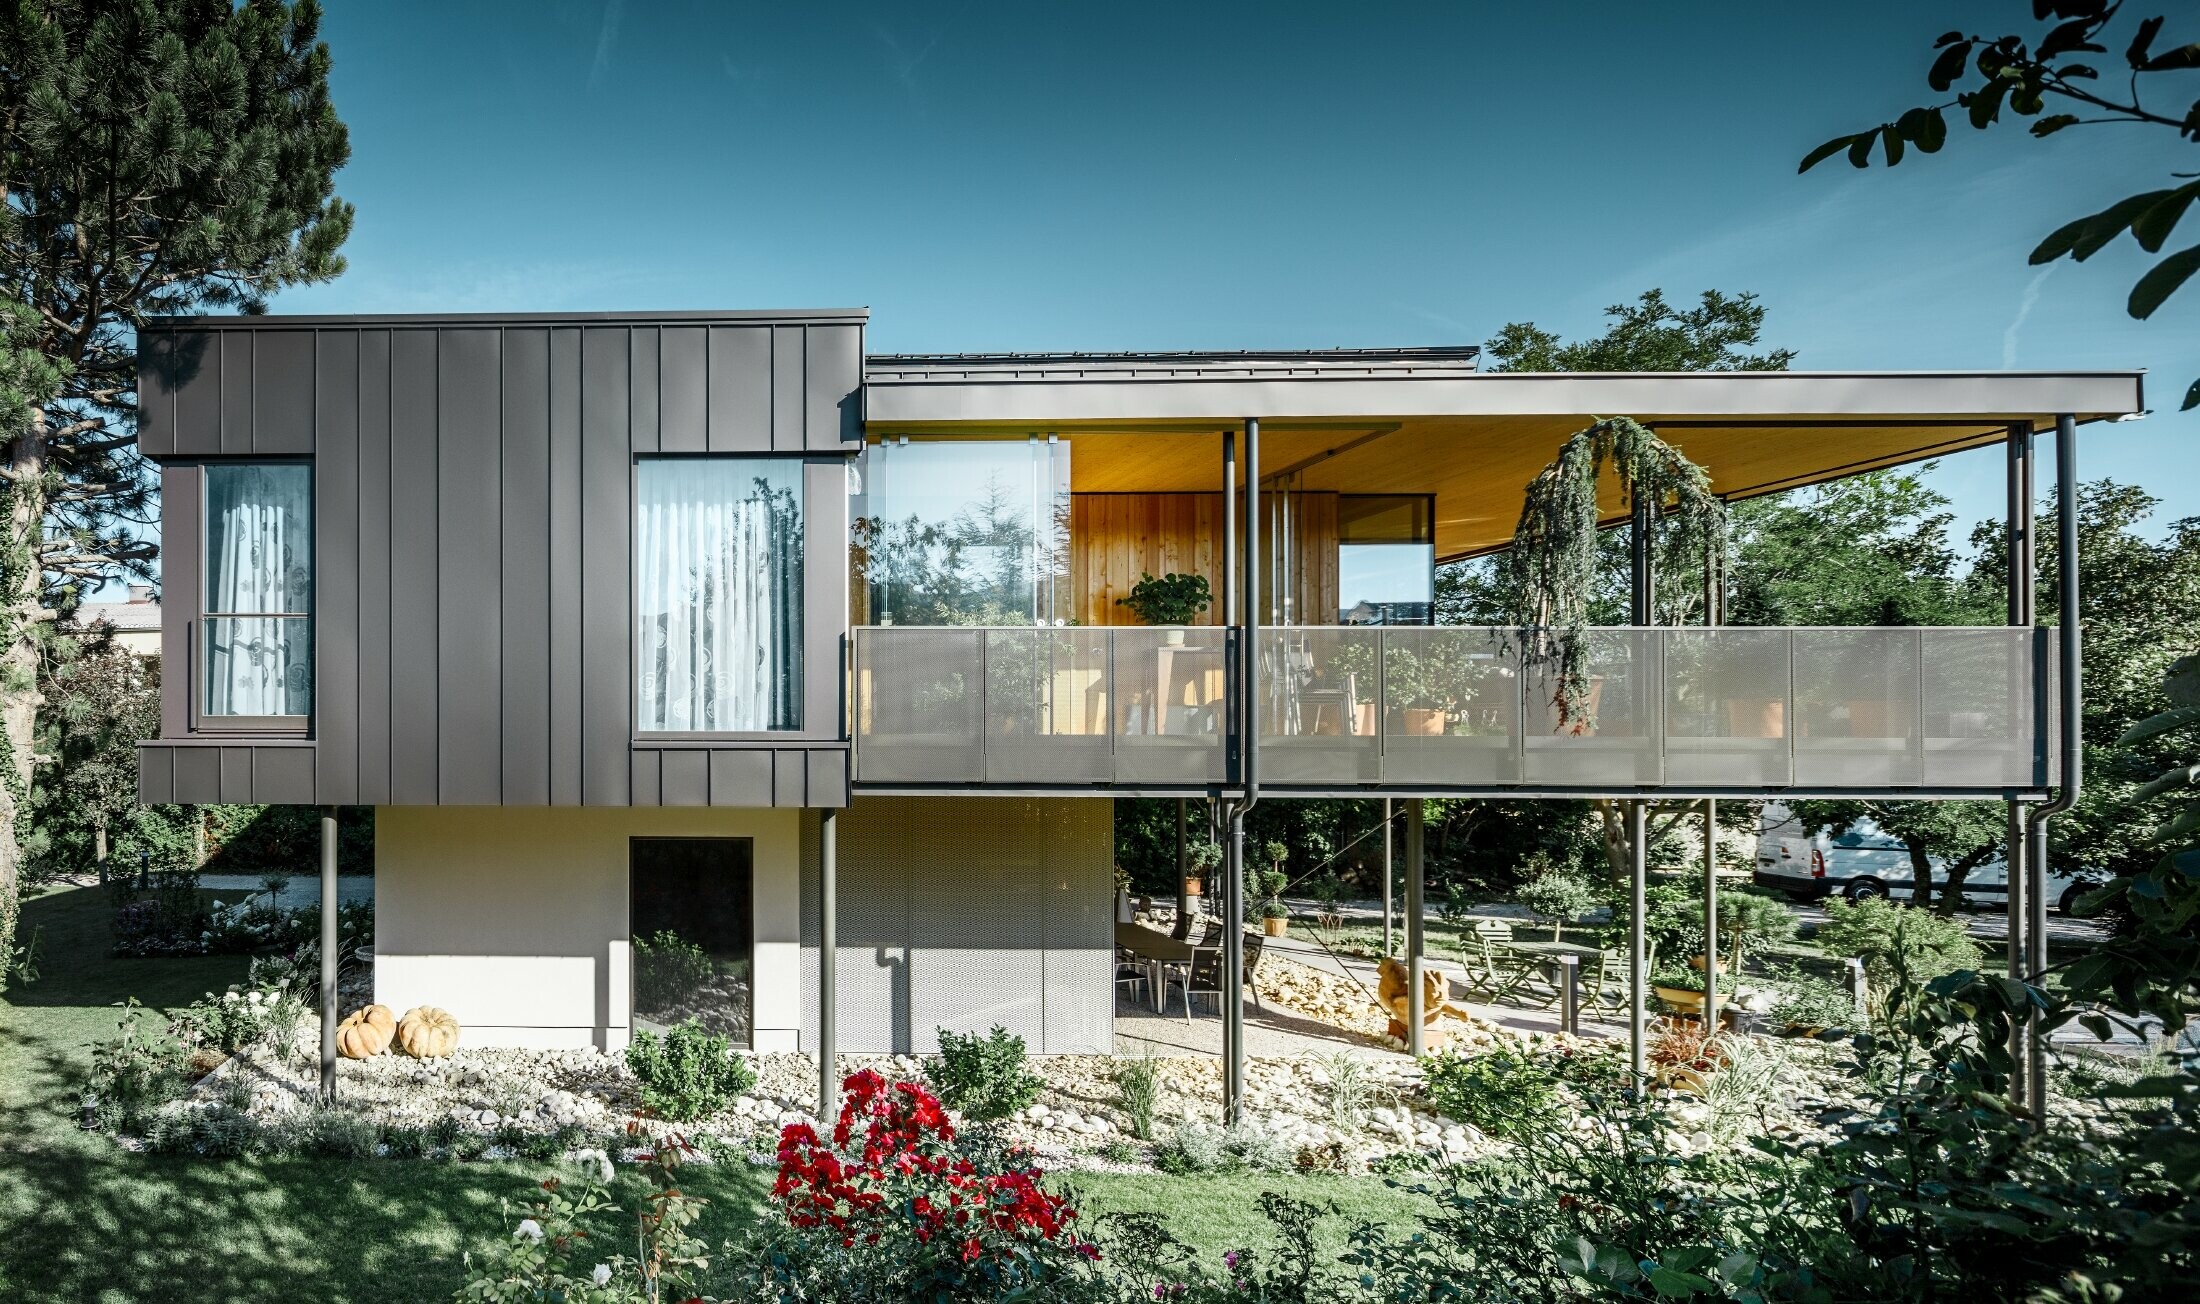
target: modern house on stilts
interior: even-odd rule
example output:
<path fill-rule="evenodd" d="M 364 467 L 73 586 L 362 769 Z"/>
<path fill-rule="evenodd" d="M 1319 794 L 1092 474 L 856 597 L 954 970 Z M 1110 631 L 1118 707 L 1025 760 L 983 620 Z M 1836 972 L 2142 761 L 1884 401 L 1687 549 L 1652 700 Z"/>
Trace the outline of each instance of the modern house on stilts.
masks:
<path fill-rule="evenodd" d="M 702 1009 L 753 1049 L 820 1051 L 861 1051 L 931 1051 L 935 1028 L 1010 1027 L 1041 1053 L 1112 1049 L 1113 797 L 1212 797 L 1226 815 L 1222 917 L 1241 917 L 1243 814 L 1255 801 L 1386 796 L 1406 803 L 1408 900 L 1418 898 L 1419 799 L 1440 796 L 1656 801 L 1832 795 L 1999 799 L 2039 817 L 2076 784 L 2074 572 L 2058 631 L 2032 628 L 2033 432 L 2056 429 L 2065 568 L 2072 568 L 2076 426 L 2142 411 L 2138 373 L 1478 373 L 1472 349 L 1076 355 L 865 356 L 863 311 L 415 317 L 172 318 L 142 333 L 140 447 L 161 466 L 165 571 L 163 729 L 139 751 L 142 800 L 377 807 L 377 999 L 451 1009 L 473 1042 L 620 1048 L 635 1027 Z M 1528 482 L 1573 432 L 1624 414 L 1684 451 L 1730 501 L 1993 443 L 2008 445 L 2014 574 L 2006 628 L 1650 628 L 1647 552 L 1637 562 L 1637 625 L 1587 633 L 1594 727 L 1560 726 L 1548 678 L 1513 631 L 1431 625 L 1433 566 L 1506 547 Z M 1203 574 L 1220 599 L 1195 625 L 1145 627 L 1118 602 L 1145 571 Z M 699 945 L 722 961 L 711 990 L 644 990 L 637 958 Z M 1228 1102 L 1238 1101 L 1240 967 L 1224 962 Z"/>

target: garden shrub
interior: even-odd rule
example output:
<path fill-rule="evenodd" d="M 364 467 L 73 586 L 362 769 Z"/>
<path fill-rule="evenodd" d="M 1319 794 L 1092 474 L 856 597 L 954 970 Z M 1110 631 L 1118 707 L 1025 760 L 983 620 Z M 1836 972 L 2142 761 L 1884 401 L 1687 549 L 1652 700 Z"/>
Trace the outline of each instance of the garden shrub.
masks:
<path fill-rule="evenodd" d="M 1922 984 L 1951 973 L 1978 968 L 1983 955 L 1961 920 L 1900 904 L 1884 898 L 1870 898 L 1856 903 L 1837 899 L 1826 902 L 1827 920 L 1817 928 L 1815 940 L 1831 954 L 1862 959 L 1873 991 L 1890 991 L 1902 975 Z"/>
<path fill-rule="evenodd" d="M 678 1137 L 665 1138 L 642 1162 L 653 1190 L 640 1207 L 630 1213 L 617 1209 L 606 1192 L 613 1176 L 611 1159 L 603 1151 L 581 1152 L 573 1157 L 587 1175 L 575 1189 L 556 1176 L 539 1183 L 539 1195 L 516 1211 L 503 1205 L 499 1232 L 463 1256 L 467 1277 L 455 1296 L 460 1301 L 530 1302 L 553 1301 L 630 1304 L 664 1300 L 702 1301 L 703 1274 L 708 1267 L 704 1243 L 690 1230 L 709 1202 L 681 1190 L 677 1170 L 694 1152 Z M 636 1258 L 598 1249 L 622 1243 L 636 1244 Z"/>
<path fill-rule="evenodd" d="M 1838 984 L 1803 973 L 1798 966 L 1788 970 L 1768 983 L 1777 994 L 1767 1016 L 1774 1025 L 1819 1028 L 1844 1028 L 1855 1024 L 1857 1015 L 1855 998 Z"/>
<path fill-rule="evenodd" d="M 1164 1172 L 1178 1175 L 1198 1173 L 1276 1172 L 1294 1167 L 1297 1151 L 1290 1142 L 1263 1129 L 1250 1119 L 1228 1125 L 1188 1122 L 1180 1125 L 1156 1148 L 1155 1165 Z"/>
<path fill-rule="evenodd" d="M 104 1129 L 129 1133 L 143 1132 L 160 1106 L 181 1097 L 188 1088 L 191 1048 L 153 1020 L 152 1014 L 131 997 L 125 1002 L 116 1037 L 93 1047 L 92 1070 L 85 1101 L 96 1124 Z"/>
<path fill-rule="evenodd" d="M 202 1108 L 180 1108 L 163 1112 L 150 1121 L 145 1136 L 147 1147 L 157 1153 L 198 1155 L 210 1158 L 236 1158 L 268 1149 L 263 1129 L 257 1120 L 230 1106 L 219 1104 Z"/>
<path fill-rule="evenodd" d="M 1425 1056 L 1422 1061 L 1424 1090 L 1433 1106 L 1444 1115 L 1469 1124 L 1492 1136 L 1516 1140 L 1553 1125 L 1564 1113 L 1559 1073 L 1545 1057 L 1502 1045 L 1486 1052 L 1472 1054 L 1456 1050 Z"/>
<path fill-rule="evenodd" d="M 1132 1135 L 1140 1140 L 1152 1140 L 1160 1087 L 1160 1069 L 1150 1055 L 1142 1055 L 1135 1059 L 1122 1059 L 1115 1062 L 1113 1076 Z"/>
<path fill-rule="evenodd" d="M 306 1113 L 297 1123 L 297 1148 L 304 1153 L 323 1157 L 349 1159 L 365 1159 L 375 1157 L 380 1140 L 380 1128 L 371 1120 L 342 1106 L 319 1106 Z"/>
<path fill-rule="evenodd" d="M 698 944 L 683 939 L 669 928 L 648 936 L 636 938 L 632 944 L 635 999 L 638 1008 L 649 1010 L 668 1009 L 709 982 L 714 975 L 714 964 L 707 952 Z"/>
<path fill-rule="evenodd" d="M 1030 1069 L 1025 1041 L 996 1024 L 988 1034 L 957 1034 L 945 1028 L 937 1029 L 939 1055 L 928 1063 L 926 1072 L 942 1100 L 972 1121 L 983 1122 L 1003 1119 L 1038 1100 L 1044 1081 Z"/>
<path fill-rule="evenodd" d="M 211 993 L 176 1014 L 170 1029 L 186 1042 L 231 1056 L 260 1045 L 283 1049 L 296 1037 L 300 1022 L 310 1013 L 303 1001 L 279 988 L 244 990 L 234 984 L 218 997 Z"/>
<path fill-rule="evenodd" d="M 394 1126 L 385 1129 L 383 1138 L 391 1158 L 417 1159 L 427 1156 L 432 1146 L 429 1130 L 412 1127 Z"/>
<path fill-rule="evenodd" d="M 689 1122 L 717 1113 L 754 1085 L 756 1076 L 746 1061 L 733 1052 L 727 1037 L 710 1033 L 699 1021 L 690 1019 L 671 1029 L 662 1039 L 647 1030 L 635 1032 L 626 1052 L 626 1064 L 640 1082 L 643 1104 L 662 1117 L 679 1122 Z"/>

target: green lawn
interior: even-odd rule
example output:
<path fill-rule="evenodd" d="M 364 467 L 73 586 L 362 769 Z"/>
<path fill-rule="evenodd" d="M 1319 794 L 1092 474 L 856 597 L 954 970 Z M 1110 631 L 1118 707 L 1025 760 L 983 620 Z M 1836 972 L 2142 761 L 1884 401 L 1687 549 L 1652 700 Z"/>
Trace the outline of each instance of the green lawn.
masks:
<path fill-rule="evenodd" d="M 113 960 L 106 917 L 96 888 L 55 891 L 25 902 L 22 928 L 40 930 L 41 978 L 0 995 L 0 1299 L 70 1301 L 447 1300 L 460 1279 L 459 1250 L 503 1229 L 498 1203 L 523 1198 L 553 1167 L 541 1164 L 297 1159 L 218 1162 L 135 1155 L 75 1126 L 74 1110 L 92 1042 L 113 1032 L 114 1004 L 129 995 L 154 1008 L 174 1008 L 243 978 L 243 957 Z M 1156 1209 L 1182 1239 L 1211 1252 L 1267 1239 L 1255 1194 L 1267 1188 L 1340 1207 L 1324 1238 L 1338 1248 L 1351 1220 L 1402 1216 L 1412 1199 L 1377 1180 L 1284 1175 L 1260 1178 L 1182 1178 L 1083 1174 L 1074 1181 L 1087 1216 L 1112 1210 Z M 756 1216 L 768 1174 L 728 1165 L 693 1169 L 687 1187 L 713 1201 L 702 1232 L 714 1242 Z M 631 1200 L 643 1191 L 638 1178 L 621 1176 Z"/>

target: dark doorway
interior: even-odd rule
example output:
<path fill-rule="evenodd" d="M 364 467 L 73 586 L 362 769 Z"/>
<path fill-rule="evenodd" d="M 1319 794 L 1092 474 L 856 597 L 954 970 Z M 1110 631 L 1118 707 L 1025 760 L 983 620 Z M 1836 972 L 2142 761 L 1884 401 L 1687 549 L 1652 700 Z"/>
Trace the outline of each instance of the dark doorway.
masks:
<path fill-rule="evenodd" d="M 742 1047 L 750 1046 L 753 1021 L 753 845 L 747 838 L 633 838 L 630 845 L 630 934 L 632 950 L 632 1016 L 635 1029 L 660 1031 L 693 1018 Z"/>

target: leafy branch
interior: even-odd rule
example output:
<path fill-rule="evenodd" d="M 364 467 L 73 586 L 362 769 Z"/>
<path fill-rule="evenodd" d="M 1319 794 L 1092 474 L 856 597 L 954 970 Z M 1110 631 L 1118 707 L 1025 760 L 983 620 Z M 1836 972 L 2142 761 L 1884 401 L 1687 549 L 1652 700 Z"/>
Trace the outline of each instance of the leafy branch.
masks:
<path fill-rule="evenodd" d="M 2034 19 L 2056 23 L 2034 45 L 2014 34 L 1991 39 L 1952 30 L 1939 37 L 1927 81 L 1934 92 L 1955 92 L 1952 99 L 1907 110 L 1890 123 L 1827 140 L 1802 159 L 1800 173 L 1843 153 L 1855 168 L 1869 168 L 1876 147 L 1886 166 L 1898 165 L 1911 147 L 1924 154 L 1938 153 L 1947 140 L 1949 112 L 1962 112 L 1974 129 L 1984 131 L 2002 120 L 2003 111 L 2031 120 L 2030 134 L 2041 139 L 2071 127 L 2118 124 L 2171 128 L 2183 140 L 2200 145 L 2200 99 L 2182 112 L 2151 107 L 2142 91 L 2164 85 L 2167 75 L 2200 70 L 2200 41 L 2158 50 L 2164 17 L 2142 19 L 2124 49 L 2124 90 L 2106 89 L 2099 67 L 2073 57 L 2111 53 L 2103 35 L 2120 14 L 2124 0 L 2033 0 Z M 2046 265 L 2066 256 L 2082 263 L 2127 231 L 2147 254 L 2160 255 L 2171 234 L 2200 194 L 2200 182 L 2190 173 L 2171 173 L 2185 184 L 2130 195 L 2105 209 L 2065 224 L 2043 240 L 2029 256 L 2031 265 Z M 2200 243 L 2161 257 L 2132 287 L 2126 308 L 2132 318 L 2144 320 L 2200 270 Z M 2195 380 L 2182 401 L 2183 410 L 2200 406 L 2200 380 Z M 2046 112 L 2054 101 L 2082 112 Z"/>

